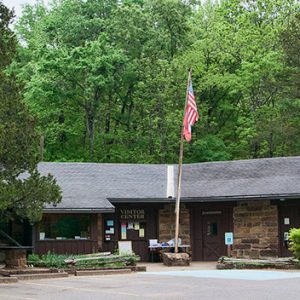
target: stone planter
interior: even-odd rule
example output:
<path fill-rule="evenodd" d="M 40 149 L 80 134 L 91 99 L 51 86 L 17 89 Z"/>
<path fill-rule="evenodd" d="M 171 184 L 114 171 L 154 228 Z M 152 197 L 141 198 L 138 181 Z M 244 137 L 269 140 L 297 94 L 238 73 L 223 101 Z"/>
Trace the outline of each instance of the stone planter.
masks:
<path fill-rule="evenodd" d="M 189 266 L 190 264 L 190 258 L 188 254 L 186 253 L 163 253 L 163 264 L 167 266 Z"/>

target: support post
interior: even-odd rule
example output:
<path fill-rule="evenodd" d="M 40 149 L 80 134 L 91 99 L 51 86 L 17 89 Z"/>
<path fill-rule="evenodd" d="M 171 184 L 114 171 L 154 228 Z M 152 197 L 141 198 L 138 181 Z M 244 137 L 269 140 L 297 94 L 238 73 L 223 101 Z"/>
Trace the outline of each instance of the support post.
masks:
<path fill-rule="evenodd" d="M 175 215 L 175 247 L 174 252 L 178 254 L 178 247 L 179 229 L 179 225 L 180 205 L 181 185 L 182 170 L 183 156 L 183 146 L 184 138 L 183 134 L 184 130 L 184 126 L 182 124 L 181 128 L 180 149 L 179 159 L 178 170 L 178 175 L 177 194 L 176 198 Z M 185 113 L 188 96 L 188 91 L 191 78 L 191 74 L 192 70 L 191 68 L 189 71 L 187 84 L 186 95 L 184 110 L 184 115 Z"/>

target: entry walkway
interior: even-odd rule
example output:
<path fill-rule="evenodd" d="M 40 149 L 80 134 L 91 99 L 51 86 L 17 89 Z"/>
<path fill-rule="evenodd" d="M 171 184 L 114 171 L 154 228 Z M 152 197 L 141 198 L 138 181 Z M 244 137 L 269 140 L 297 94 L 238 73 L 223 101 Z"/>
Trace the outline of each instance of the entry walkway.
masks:
<path fill-rule="evenodd" d="M 300 272 L 297 270 L 280 270 L 280 271 L 271 269 L 269 270 L 216 270 L 216 262 L 192 262 L 191 266 L 177 267 L 167 267 L 160 263 L 145 264 L 147 268 L 147 272 L 141 273 L 139 274 L 149 276 L 153 275 L 157 276 L 186 277 L 203 278 L 218 279 L 241 280 L 259 281 L 272 280 L 285 279 L 300 278 Z"/>
<path fill-rule="evenodd" d="M 145 266 L 146 266 L 147 272 L 155 272 L 174 271 L 194 270 L 216 270 L 217 261 L 213 262 L 191 262 L 190 266 L 186 266 L 170 267 L 163 265 L 163 263 L 155 262 L 157 263 L 138 263 L 138 265 Z"/>

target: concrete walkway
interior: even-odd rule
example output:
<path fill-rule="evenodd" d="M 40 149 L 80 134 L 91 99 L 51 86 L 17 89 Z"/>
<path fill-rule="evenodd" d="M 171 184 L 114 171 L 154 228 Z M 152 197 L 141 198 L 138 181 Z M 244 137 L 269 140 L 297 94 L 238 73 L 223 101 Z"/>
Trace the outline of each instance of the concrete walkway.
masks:
<path fill-rule="evenodd" d="M 191 262 L 190 266 L 185 266 L 171 267 L 163 265 L 163 263 L 156 262 L 154 263 L 138 263 L 138 265 L 142 266 L 146 266 L 147 273 L 148 272 L 156 272 L 175 271 L 195 270 L 216 270 L 217 261 L 214 262 Z"/>
<path fill-rule="evenodd" d="M 170 267 L 166 266 L 161 263 L 148 263 L 140 264 L 146 266 L 148 272 L 140 273 L 140 275 L 182 277 L 206 278 L 215 279 L 244 280 L 253 280 L 257 281 L 274 280 L 285 279 L 300 278 L 300 274 L 299 270 L 276 270 L 272 269 L 258 270 L 217 270 L 216 267 L 217 262 L 192 262 L 190 266 L 176 267 Z"/>

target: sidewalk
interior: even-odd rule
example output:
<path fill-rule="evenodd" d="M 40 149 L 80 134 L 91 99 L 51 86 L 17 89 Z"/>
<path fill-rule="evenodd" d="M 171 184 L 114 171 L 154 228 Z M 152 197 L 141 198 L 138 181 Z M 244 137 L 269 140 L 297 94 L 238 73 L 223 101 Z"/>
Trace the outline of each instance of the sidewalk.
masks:
<path fill-rule="evenodd" d="M 196 270 L 216 270 L 217 261 L 213 262 L 191 262 L 190 266 L 180 266 L 172 267 L 166 266 L 161 262 L 150 263 L 146 262 L 142 262 L 138 263 L 138 266 L 146 266 L 147 273 L 148 272 L 157 272 L 176 271 Z"/>

